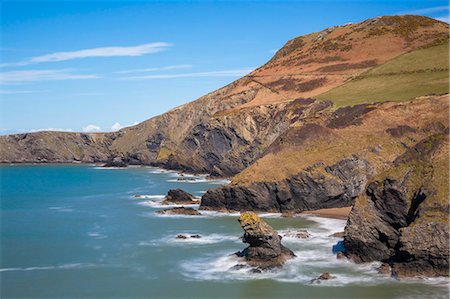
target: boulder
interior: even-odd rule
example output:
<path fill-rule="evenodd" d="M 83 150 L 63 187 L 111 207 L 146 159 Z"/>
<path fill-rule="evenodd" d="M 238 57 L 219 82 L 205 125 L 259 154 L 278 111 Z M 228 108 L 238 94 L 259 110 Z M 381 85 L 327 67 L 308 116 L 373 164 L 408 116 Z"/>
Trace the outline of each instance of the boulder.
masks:
<path fill-rule="evenodd" d="M 177 207 L 170 209 L 166 209 L 158 211 L 157 212 L 158 214 L 173 215 L 201 215 L 198 211 L 192 208 L 178 207 Z"/>
<path fill-rule="evenodd" d="M 250 266 L 259 268 L 260 269 L 268 269 L 282 266 L 287 260 L 296 256 L 292 251 L 281 244 L 281 236 L 268 224 L 254 213 L 252 212 L 244 212 L 239 218 L 240 224 L 244 231 L 243 242 L 247 243 L 250 245 L 241 252 L 236 253 L 237 257 L 242 257 Z"/>
<path fill-rule="evenodd" d="M 168 193 L 165 198 L 166 199 L 160 203 L 168 205 L 173 204 L 181 204 L 179 205 L 186 204 L 197 204 L 198 202 L 193 195 L 184 191 L 180 189 L 172 189 L 168 191 Z"/>
<path fill-rule="evenodd" d="M 323 273 L 317 278 L 311 280 L 311 283 L 321 283 L 321 281 L 326 280 L 328 280 L 336 278 L 336 276 L 334 276 L 329 272 L 325 272 Z"/>
<path fill-rule="evenodd" d="M 120 157 L 114 157 L 116 158 L 111 158 L 101 167 L 127 167 L 127 165 Z"/>

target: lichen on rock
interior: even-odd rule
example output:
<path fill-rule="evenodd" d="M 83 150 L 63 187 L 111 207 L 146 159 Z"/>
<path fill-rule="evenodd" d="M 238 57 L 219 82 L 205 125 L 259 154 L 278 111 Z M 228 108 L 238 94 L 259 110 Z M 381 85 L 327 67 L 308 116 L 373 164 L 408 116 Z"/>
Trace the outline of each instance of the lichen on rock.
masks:
<path fill-rule="evenodd" d="M 268 269 L 282 266 L 287 260 L 295 257 L 295 255 L 292 251 L 281 244 L 281 236 L 268 224 L 253 212 L 244 212 L 238 219 L 244 231 L 243 242 L 247 243 L 250 245 L 242 251 L 235 254 L 239 257 L 244 258 L 247 263 L 251 266 L 263 269 Z"/>

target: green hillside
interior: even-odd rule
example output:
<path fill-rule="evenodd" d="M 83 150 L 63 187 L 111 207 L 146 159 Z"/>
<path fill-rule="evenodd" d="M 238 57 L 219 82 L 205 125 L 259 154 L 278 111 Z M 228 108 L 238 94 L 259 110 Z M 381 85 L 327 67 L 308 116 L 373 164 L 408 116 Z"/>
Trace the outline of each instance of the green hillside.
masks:
<path fill-rule="evenodd" d="M 449 92 L 449 45 L 447 41 L 446 43 L 440 45 L 403 54 L 354 78 L 350 81 L 342 85 L 320 95 L 316 98 L 323 100 L 330 100 L 334 102 L 337 107 L 365 103 L 389 101 L 402 101 L 411 99 L 420 96 L 432 94 L 444 94 Z"/>

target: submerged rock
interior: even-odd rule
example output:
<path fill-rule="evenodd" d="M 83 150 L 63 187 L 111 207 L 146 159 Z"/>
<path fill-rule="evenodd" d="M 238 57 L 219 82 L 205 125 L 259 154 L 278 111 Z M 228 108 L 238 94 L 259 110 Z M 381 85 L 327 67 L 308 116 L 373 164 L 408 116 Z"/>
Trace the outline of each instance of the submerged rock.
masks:
<path fill-rule="evenodd" d="M 311 280 L 311 283 L 321 283 L 321 281 L 326 280 L 328 280 L 336 278 L 336 276 L 334 276 L 329 272 L 325 272 L 323 273 L 317 278 Z"/>
<path fill-rule="evenodd" d="M 195 181 L 195 178 L 191 177 L 181 177 L 177 178 L 177 181 Z"/>
<path fill-rule="evenodd" d="M 197 234 L 195 235 L 190 235 L 190 236 L 188 235 L 180 234 L 176 236 L 176 239 L 187 239 L 191 238 L 196 239 L 200 239 L 201 237 L 201 236 Z"/>
<path fill-rule="evenodd" d="M 177 207 L 170 209 L 166 209 L 158 211 L 157 212 L 158 214 L 175 215 L 201 215 L 198 211 L 192 208 L 178 207 Z"/>
<path fill-rule="evenodd" d="M 251 266 L 263 269 L 268 269 L 281 266 L 289 259 L 295 257 L 295 255 L 292 251 L 281 244 L 281 238 L 276 231 L 254 213 L 252 212 L 245 212 L 239 217 L 239 221 L 244 231 L 243 242 L 247 243 L 250 245 L 241 252 L 236 253 L 238 257 L 242 257 Z"/>
<path fill-rule="evenodd" d="M 168 191 L 168 193 L 165 198 L 161 203 L 166 205 L 175 204 L 198 204 L 198 201 L 196 201 L 194 196 L 191 194 L 184 191 L 180 189 L 172 189 Z"/>

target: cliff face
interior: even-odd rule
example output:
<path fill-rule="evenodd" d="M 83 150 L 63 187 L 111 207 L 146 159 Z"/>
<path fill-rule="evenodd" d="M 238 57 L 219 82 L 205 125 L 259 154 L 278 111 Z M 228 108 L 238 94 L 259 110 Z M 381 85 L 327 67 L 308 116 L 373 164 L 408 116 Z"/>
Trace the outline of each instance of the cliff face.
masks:
<path fill-rule="evenodd" d="M 441 132 L 425 138 L 399 156 L 394 162 L 394 167 L 379 175 L 373 182 L 368 185 L 366 192 L 357 199 L 349 218 L 345 231 L 344 244 L 351 259 L 357 262 L 382 261 L 389 263 L 392 268 L 392 274 L 399 277 L 420 275 L 431 276 L 448 276 L 449 262 L 449 247 L 448 224 L 449 219 L 448 164 L 448 128 Z"/>
<path fill-rule="evenodd" d="M 416 16 L 374 18 L 357 24 L 334 27 L 291 40 L 266 64 L 244 77 L 210 94 L 132 127 L 123 129 L 116 133 L 100 134 L 88 134 L 45 132 L 4 136 L 0 136 L 0 162 L 103 162 L 113 158 L 129 164 L 148 164 L 197 172 L 205 172 L 217 176 L 233 176 L 250 166 L 265 154 L 268 147 L 307 114 L 311 118 L 317 118 L 320 123 L 322 110 L 336 109 L 333 98 L 312 104 L 308 97 L 321 95 L 378 66 L 383 66 L 389 60 L 407 52 L 430 48 L 445 43 L 448 37 L 448 25 L 432 19 Z M 424 90 L 414 95 L 425 95 Z M 433 66 L 434 72 L 440 69 Z"/>

